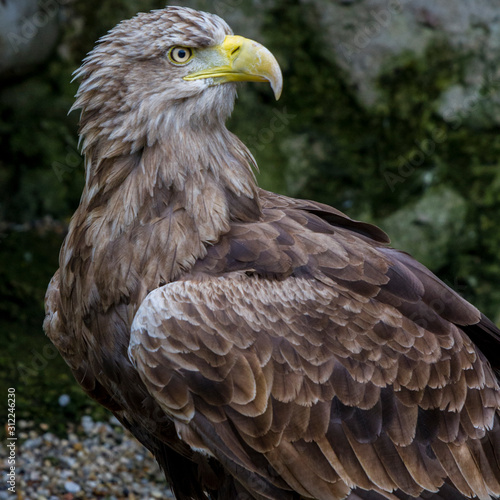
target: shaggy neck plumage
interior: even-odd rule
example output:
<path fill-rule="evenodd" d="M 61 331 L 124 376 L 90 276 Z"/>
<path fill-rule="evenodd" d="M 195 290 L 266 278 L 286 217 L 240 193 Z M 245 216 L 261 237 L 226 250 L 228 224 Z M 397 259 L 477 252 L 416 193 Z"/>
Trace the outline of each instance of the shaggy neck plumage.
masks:
<path fill-rule="evenodd" d="M 117 284 L 130 282 L 128 261 L 154 249 L 155 257 L 143 262 L 157 262 L 157 269 L 142 269 L 148 287 L 170 281 L 205 255 L 207 245 L 215 242 L 230 229 L 230 222 L 236 220 L 251 221 L 260 219 L 261 211 L 257 187 L 253 172 L 253 159 L 249 151 L 219 120 L 194 113 L 191 107 L 176 107 L 173 111 L 166 109 L 158 127 L 148 130 L 148 126 L 140 123 L 132 129 L 136 135 L 132 136 L 130 129 L 121 127 L 120 122 L 130 123 L 130 116 L 104 117 L 102 113 L 84 110 L 81 121 L 86 169 L 86 183 L 79 207 L 71 223 L 66 248 L 72 248 L 71 241 L 83 239 L 91 250 L 93 261 L 101 267 L 101 272 L 116 276 Z M 75 256 L 63 250 L 61 264 L 64 269 Z M 108 298 L 110 304 L 122 299 L 117 296 Z M 115 129 L 110 132 L 105 128 L 115 122 Z M 128 134 L 125 138 L 120 130 Z M 175 127 L 167 126 L 175 122 Z"/>
<path fill-rule="evenodd" d="M 230 219 L 258 217 L 260 210 L 256 183 L 252 168 L 254 163 L 253 157 L 240 140 L 226 129 L 224 122 L 229 110 L 220 106 L 206 109 L 213 99 L 232 105 L 234 98 L 234 89 L 208 88 L 201 96 L 160 104 L 152 98 L 144 98 L 139 106 L 128 110 L 125 106 L 118 107 L 121 111 L 110 116 L 103 109 L 96 113 L 92 107 L 93 92 L 81 94 L 76 102 L 84 107 L 81 122 L 81 131 L 86 162 L 86 184 L 82 201 L 92 210 L 105 202 L 113 207 L 113 233 L 122 230 L 136 218 L 145 204 L 155 207 L 160 201 L 169 203 L 174 201 L 196 217 L 199 224 L 209 223 L 202 218 L 202 207 L 207 212 L 204 217 L 213 220 L 215 226 L 208 241 L 212 241 L 218 232 L 224 231 Z M 240 200 L 244 208 L 239 207 L 235 200 Z M 248 205 L 254 205 L 253 209 L 248 213 Z M 143 217 L 159 215 L 143 213 Z"/>

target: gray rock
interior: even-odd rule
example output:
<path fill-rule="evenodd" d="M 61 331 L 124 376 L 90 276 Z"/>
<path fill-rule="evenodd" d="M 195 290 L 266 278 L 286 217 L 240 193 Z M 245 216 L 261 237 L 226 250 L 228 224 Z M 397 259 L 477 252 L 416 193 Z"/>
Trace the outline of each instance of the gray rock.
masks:
<path fill-rule="evenodd" d="M 461 196 L 454 191 L 446 187 L 436 187 L 428 190 L 417 202 L 406 205 L 379 223 L 382 227 L 391 237 L 391 242 L 394 247 L 408 252 L 419 261 L 429 267 L 438 268 L 447 263 L 447 257 L 450 250 L 450 245 L 456 245 L 459 237 L 465 237 L 461 234 L 465 224 L 465 219 L 467 207 L 466 202 Z"/>
<path fill-rule="evenodd" d="M 461 91 L 463 95 L 482 93 L 493 86 L 491 82 L 500 81 L 500 2 L 481 0 L 470 2 L 454 0 L 445 3 L 420 0 L 366 0 L 349 4 L 316 0 L 302 0 L 303 5 L 313 6 L 322 15 L 318 18 L 324 43 L 323 48 L 324 55 L 343 69 L 347 79 L 357 94 L 360 102 L 370 109 L 384 97 L 377 85 L 377 80 L 383 71 L 396 69 L 403 56 L 420 57 L 438 43 L 445 43 L 464 56 L 474 54 L 465 64 L 464 80 Z M 444 113 L 458 93 L 456 89 L 443 92 L 443 106 L 439 110 Z M 485 103 L 498 99 L 498 92 L 492 92 L 484 98 Z M 491 112 L 489 119 L 498 123 L 499 115 Z M 461 105 L 454 102 L 455 107 Z M 476 111 L 470 108 L 472 114 Z M 446 96 L 451 91 L 452 95 Z"/>
<path fill-rule="evenodd" d="M 55 46 L 59 31 L 59 17 L 61 4 L 66 3 L 59 0 L 8 0 L 0 3 L 0 79 L 24 74 L 43 62 L 50 54 Z"/>

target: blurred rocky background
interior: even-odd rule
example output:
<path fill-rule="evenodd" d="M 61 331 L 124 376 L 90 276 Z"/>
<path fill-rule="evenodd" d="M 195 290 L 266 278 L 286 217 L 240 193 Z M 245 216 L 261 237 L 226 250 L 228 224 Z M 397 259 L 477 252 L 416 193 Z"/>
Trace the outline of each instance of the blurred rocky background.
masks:
<path fill-rule="evenodd" d="M 260 41 L 276 55 L 284 73 L 284 93 L 277 103 L 266 85 L 243 84 L 229 127 L 249 145 L 260 166 L 261 186 L 296 197 L 311 198 L 334 205 L 353 217 L 377 223 L 389 233 L 395 246 L 411 253 L 498 323 L 500 317 L 500 0 L 433 2 L 429 0 L 178 0 L 172 2 L 213 12 L 226 19 L 237 33 Z M 83 182 L 83 163 L 78 151 L 77 112 L 67 115 L 78 85 L 71 76 L 95 41 L 116 23 L 141 11 L 164 7 L 164 0 L 0 0 L 0 330 L 2 335 L 0 393 L 9 385 L 18 388 L 20 418 L 50 420 L 54 427 L 85 412 L 99 417 L 99 412 L 75 386 L 64 364 L 42 334 L 43 298 L 47 283 L 57 267 L 58 252 L 67 224 L 79 200 Z M 61 393 L 68 397 L 64 406 L 59 405 Z"/>

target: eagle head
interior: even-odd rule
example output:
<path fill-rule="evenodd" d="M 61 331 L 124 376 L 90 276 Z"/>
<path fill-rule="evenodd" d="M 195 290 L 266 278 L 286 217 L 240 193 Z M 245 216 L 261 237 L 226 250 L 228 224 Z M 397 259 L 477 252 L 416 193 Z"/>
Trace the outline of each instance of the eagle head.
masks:
<path fill-rule="evenodd" d="M 141 14 L 122 22 L 100 39 L 95 49 L 90 52 L 75 77 L 82 80 L 73 109 L 82 108 L 82 134 L 87 136 L 87 144 L 96 136 L 122 140 L 132 145 L 130 152 L 160 140 L 162 135 L 171 135 L 183 130 L 223 124 L 232 111 L 236 94 L 235 82 L 242 81 L 269 82 L 277 99 L 282 90 L 282 77 L 278 63 L 269 50 L 256 42 L 240 36 L 234 36 L 228 25 L 218 16 L 181 7 L 168 7 L 164 9 Z"/>

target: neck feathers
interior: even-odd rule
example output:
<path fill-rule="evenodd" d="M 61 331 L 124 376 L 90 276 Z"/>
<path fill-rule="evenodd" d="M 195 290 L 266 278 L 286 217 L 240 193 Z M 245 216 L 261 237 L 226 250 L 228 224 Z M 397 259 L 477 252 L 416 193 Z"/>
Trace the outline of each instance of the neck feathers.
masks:
<path fill-rule="evenodd" d="M 134 150 L 131 145 L 116 139 L 97 142 L 86 147 L 86 184 L 81 204 L 89 213 L 105 211 L 113 223 L 111 238 L 136 221 L 143 223 L 160 216 L 163 208 L 171 203 L 191 214 L 200 227 L 207 226 L 206 241 L 213 243 L 221 233 L 227 231 L 230 220 L 257 220 L 260 216 L 260 205 L 255 177 L 252 169 L 254 161 L 246 147 L 232 134 L 224 128 L 199 134 L 186 130 L 166 139 Z M 214 227 L 209 229 L 211 223 Z"/>
<path fill-rule="evenodd" d="M 164 126 L 130 140 L 119 134 L 105 134 L 102 115 L 91 111 L 82 113 L 81 127 L 85 137 L 83 146 L 86 169 L 86 183 L 80 204 L 70 225 L 69 233 L 61 255 L 61 267 L 64 269 L 79 260 L 86 273 L 91 272 L 89 261 L 93 270 L 101 301 L 110 305 L 135 294 L 134 287 L 141 283 L 141 293 L 175 279 L 206 254 L 206 245 L 214 243 L 229 230 L 231 221 L 251 221 L 260 219 L 261 209 L 257 186 L 253 172 L 254 160 L 247 148 L 221 124 L 183 119 L 183 125 L 177 124 L 175 132 Z M 163 123 L 172 123 L 173 117 L 163 117 Z M 106 276 L 106 281 L 99 287 L 99 276 Z M 106 297 L 112 282 L 113 295 Z M 134 269 L 133 280 L 130 274 L 130 269 Z"/>

